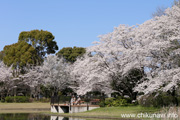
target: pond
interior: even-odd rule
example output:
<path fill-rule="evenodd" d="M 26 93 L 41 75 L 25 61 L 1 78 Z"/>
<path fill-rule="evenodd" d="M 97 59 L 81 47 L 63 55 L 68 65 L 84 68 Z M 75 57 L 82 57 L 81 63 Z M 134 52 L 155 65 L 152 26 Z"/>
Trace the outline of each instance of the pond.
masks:
<path fill-rule="evenodd" d="M 76 118 L 72 118 L 57 116 L 53 116 L 38 114 L 31 114 L 33 113 L 29 114 L 25 113 L 27 114 L 22 113 L 24 114 L 20 113 L 15 113 L 17 114 L 0 114 L 0 120 L 95 120 L 93 119 L 88 119 Z"/>

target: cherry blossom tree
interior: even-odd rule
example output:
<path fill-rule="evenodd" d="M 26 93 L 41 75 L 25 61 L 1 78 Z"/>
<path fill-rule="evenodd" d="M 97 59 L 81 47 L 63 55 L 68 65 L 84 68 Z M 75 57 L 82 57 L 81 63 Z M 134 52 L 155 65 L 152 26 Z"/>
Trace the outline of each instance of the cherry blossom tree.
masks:
<path fill-rule="evenodd" d="M 66 88 L 66 86 L 67 88 L 71 79 L 70 78 L 68 69 L 69 65 L 70 64 L 66 63 L 64 59 L 61 59 L 56 56 L 48 56 L 44 62 L 42 67 L 40 68 L 42 71 L 43 82 L 45 85 L 49 85 L 54 87 L 55 92 L 59 92 L 57 91 L 62 90 Z"/>
<path fill-rule="evenodd" d="M 19 77 L 23 79 L 23 82 L 33 88 L 35 88 L 38 90 L 34 93 L 37 94 L 40 92 L 40 85 L 49 86 L 54 88 L 54 93 L 51 94 L 57 93 L 60 90 L 62 90 L 67 87 L 68 87 L 70 79 L 69 74 L 68 67 L 69 67 L 67 63 L 62 59 L 61 59 L 56 56 L 50 55 L 51 56 L 47 56 L 47 57 L 44 61 L 43 65 L 41 66 L 37 66 L 30 69 L 28 73 L 21 76 Z"/>
<path fill-rule="evenodd" d="M 123 76 L 123 69 L 122 69 L 125 64 L 126 63 L 121 62 L 119 62 L 123 60 L 120 56 L 124 56 L 121 52 L 125 49 L 129 49 L 131 46 L 131 37 L 126 35 L 134 29 L 134 27 L 129 27 L 124 25 L 118 26 L 120 27 L 115 28 L 114 32 L 101 36 L 100 37 L 100 42 L 95 42 L 98 43 L 88 49 L 87 47 L 87 53 L 81 61 L 81 59 L 77 60 L 74 64 L 74 70 L 72 70 L 72 74 L 74 74 L 74 75 L 79 82 L 79 86 L 77 92 L 79 94 L 84 94 L 87 92 L 98 89 L 106 93 L 110 93 L 113 91 L 110 85 L 111 84 L 111 80 L 115 78 L 115 76 L 119 78 Z M 118 34 L 123 36 L 119 39 L 118 41 L 117 36 Z M 124 61 L 128 61 L 129 60 L 125 58 Z M 90 57 L 89 53 L 93 54 Z M 130 60 L 132 61 L 132 59 L 128 59 Z M 127 39 L 128 41 L 125 40 Z"/>
<path fill-rule="evenodd" d="M 13 73 L 12 71 L 12 67 L 8 67 L 2 62 L 0 62 L 0 74 L 1 72 L 0 77 L 0 82 L 5 82 L 10 81 L 10 80 L 13 76 L 12 72 Z"/>
<path fill-rule="evenodd" d="M 130 70 L 135 69 L 143 70 L 146 74 L 141 80 L 137 82 L 137 86 L 133 89 L 139 92 L 143 92 L 147 93 L 162 89 L 170 90 L 177 82 L 169 82 L 174 75 L 172 74 L 165 74 L 170 76 L 170 79 L 160 74 L 167 72 L 172 72 L 175 74 L 174 70 L 179 69 L 175 63 L 174 65 L 174 55 L 179 55 L 179 49 L 170 49 L 176 46 L 172 42 L 180 40 L 180 8 L 176 6 L 171 7 L 173 8 L 168 8 L 165 12 L 166 14 L 159 17 L 156 17 L 143 23 L 143 24 L 136 26 L 132 26 L 120 25 L 119 27 L 115 27 L 113 32 L 100 36 L 100 41 L 96 42 L 94 46 L 87 48 L 87 52 L 83 59 L 80 59 L 75 62 L 73 67 L 72 74 L 79 85 L 76 91 L 80 94 L 83 94 L 96 88 L 104 89 L 103 88 L 95 85 L 101 83 L 101 86 L 107 86 L 108 90 L 112 91 L 110 84 L 113 79 L 113 76 L 118 76 L 117 79 L 122 80 L 124 79 L 119 79 L 126 75 Z M 167 85 L 166 83 L 162 88 L 162 80 L 166 81 Z M 148 84 L 150 84 L 157 87 L 153 87 Z M 160 77 L 161 76 L 161 79 L 157 79 Z"/>
<path fill-rule="evenodd" d="M 5 97 L 12 88 L 13 86 L 13 72 L 12 67 L 8 67 L 2 62 L 0 62 L 0 84 L 2 85 L 0 85 L 1 99 L 3 95 Z M 5 91 L 7 91 L 6 93 L 5 95 Z"/>
<path fill-rule="evenodd" d="M 108 78 L 106 74 L 109 71 L 106 69 L 102 69 L 104 68 L 100 67 L 99 57 L 89 57 L 88 55 L 83 59 L 78 59 L 73 65 L 71 71 L 72 83 L 73 83 L 72 87 L 77 94 L 83 95 L 87 93 L 87 92 L 94 91 L 98 91 L 108 93 L 112 91 L 110 88 L 110 84 L 108 80 Z"/>
<path fill-rule="evenodd" d="M 27 70 L 29 72 L 25 73 L 27 74 L 19 75 L 18 79 L 22 82 L 21 83 L 29 86 L 31 90 L 30 97 L 33 97 L 31 96 L 38 98 L 38 97 L 40 93 L 40 85 L 43 84 L 42 70 L 41 69 L 40 70 L 41 66 L 32 66 L 34 67 L 30 67 L 32 68 Z"/>
<path fill-rule="evenodd" d="M 178 58 L 174 56 L 179 56 L 179 47 L 180 33 L 180 20 L 179 22 L 180 14 L 180 8 L 176 6 L 175 6 L 171 8 L 170 8 L 165 11 L 167 15 L 159 17 L 156 17 L 155 21 L 152 21 L 150 25 L 153 27 L 152 31 L 154 35 L 151 35 L 152 39 L 151 38 L 152 42 L 149 41 L 147 45 L 145 45 L 144 51 L 148 51 L 147 52 L 148 57 L 146 57 L 146 62 L 142 63 L 147 67 L 148 67 L 149 71 L 147 74 L 148 81 L 143 82 L 137 86 L 136 90 L 140 92 L 144 92 L 145 94 L 149 94 L 153 92 L 159 91 L 170 91 L 175 88 L 178 88 L 178 84 L 179 78 L 176 76 L 179 76 L 178 73 L 179 68 L 177 62 L 176 62 Z M 152 30 L 150 29 L 145 28 L 150 31 Z M 175 42 L 177 44 L 172 44 Z M 145 40 L 145 38 L 142 39 Z"/>

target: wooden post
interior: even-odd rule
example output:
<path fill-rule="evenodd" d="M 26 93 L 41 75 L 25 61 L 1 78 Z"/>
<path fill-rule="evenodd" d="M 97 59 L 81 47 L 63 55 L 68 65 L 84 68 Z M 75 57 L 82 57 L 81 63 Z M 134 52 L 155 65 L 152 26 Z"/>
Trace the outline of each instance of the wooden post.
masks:
<path fill-rule="evenodd" d="M 52 98 L 53 102 L 53 106 L 54 104 L 54 95 Z"/>
<path fill-rule="evenodd" d="M 87 112 L 89 110 L 89 106 L 87 101 Z"/>
<path fill-rule="evenodd" d="M 70 101 L 69 108 L 71 112 L 71 103 Z"/>
<path fill-rule="evenodd" d="M 58 96 L 58 106 L 60 101 L 60 96 Z"/>

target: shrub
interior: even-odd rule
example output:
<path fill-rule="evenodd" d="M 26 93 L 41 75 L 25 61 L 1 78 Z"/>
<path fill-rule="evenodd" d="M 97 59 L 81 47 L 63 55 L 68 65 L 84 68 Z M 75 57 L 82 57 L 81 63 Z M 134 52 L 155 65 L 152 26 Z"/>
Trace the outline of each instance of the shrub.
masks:
<path fill-rule="evenodd" d="M 175 104 L 175 97 L 170 94 L 163 92 L 159 92 L 159 93 L 148 95 L 141 97 L 142 98 L 138 101 L 140 105 L 144 106 L 145 107 L 152 107 L 150 106 L 154 107 L 158 107 L 169 106 Z"/>
<path fill-rule="evenodd" d="M 100 107 L 105 107 L 105 101 L 101 101 L 99 104 Z"/>
<path fill-rule="evenodd" d="M 23 96 L 14 96 L 16 97 L 12 96 L 8 96 L 5 98 L 5 102 L 10 103 L 15 102 L 20 103 L 29 102 L 30 98 L 29 100 L 29 97 Z"/>
<path fill-rule="evenodd" d="M 5 99 L 1 99 L 1 102 L 4 103 L 5 101 Z"/>
<path fill-rule="evenodd" d="M 16 96 L 15 98 L 15 102 L 20 103 L 29 102 L 30 101 L 29 97 L 23 96 Z"/>
<path fill-rule="evenodd" d="M 127 106 L 128 104 L 126 99 L 120 99 L 119 101 L 118 99 L 119 106 Z"/>
<path fill-rule="evenodd" d="M 157 95 L 153 101 L 153 106 L 155 107 L 159 107 L 168 106 L 172 104 L 174 104 L 174 97 L 170 95 L 169 95 L 166 93 L 160 93 L 158 96 Z"/>
<path fill-rule="evenodd" d="M 113 101 L 116 99 L 112 98 L 106 98 L 105 101 L 105 105 L 108 107 L 113 106 Z"/>
<path fill-rule="evenodd" d="M 106 98 L 105 101 L 101 101 L 99 105 L 101 106 L 99 107 L 106 107 L 104 106 L 110 107 L 115 106 L 113 107 L 123 106 L 127 106 L 128 104 L 126 99 L 120 98 Z"/>
<path fill-rule="evenodd" d="M 10 96 L 6 96 L 8 97 L 5 97 L 5 102 L 9 103 L 14 102 L 14 97 Z"/>

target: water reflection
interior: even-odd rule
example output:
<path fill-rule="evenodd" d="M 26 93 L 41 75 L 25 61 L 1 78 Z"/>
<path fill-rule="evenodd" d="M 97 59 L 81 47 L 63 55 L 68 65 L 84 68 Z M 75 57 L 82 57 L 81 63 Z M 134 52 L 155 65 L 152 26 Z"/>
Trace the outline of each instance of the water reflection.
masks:
<path fill-rule="evenodd" d="M 84 120 L 86 119 L 74 118 L 70 118 L 58 116 L 51 116 L 51 120 Z"/>
<path fill-rule="evenodd" d="M 51 116 L 51 120 L 84 120 L 86 119 L 74 118 L 70 118 L 58 116 Z"/>
<path fill-rule="evenodd" d="M 50 116 L 45 115 L 33 114 L 21 114 L 18 113 L 14 114 L 0 114 L 0 120 L 50 120 Z"/>
<path fill-rule="evenodd" d="M 86 119 L 72 118 L 58 116 L 51 116 L 39 114 L 21 114 L 15 113 L 17 114 L 0 114 L 0 120 L 84 120 Z"/>

